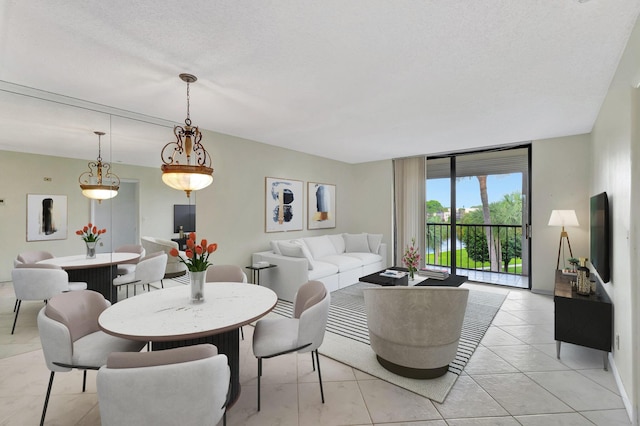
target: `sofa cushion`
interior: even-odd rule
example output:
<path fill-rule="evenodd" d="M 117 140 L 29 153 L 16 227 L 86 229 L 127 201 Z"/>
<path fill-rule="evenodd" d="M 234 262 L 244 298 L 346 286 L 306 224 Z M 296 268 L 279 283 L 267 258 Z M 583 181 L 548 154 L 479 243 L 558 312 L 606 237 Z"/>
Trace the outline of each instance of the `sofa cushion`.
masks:
<path fill-rule="evenodd" d="M 368 265 L 382 261 L 382 257 L 378 254 L 372 253 L 345 253 L 344 256 L 348 256 L 356 258 L 360 260 L 363 266 L 364 265 Z"/>
<path fill-rule="evenodd" d="M 378 253 L 379 248 L 382 241 L 383 235 L 381 234 L 367 234 L 367 238 L 369 247 L 369 251 L 372 253 Z"/>
<path fill-rule="evenodd" d="M 367 236 L 368 235 L 364 233 L 360 234 L 348 234 L 344 233 L 345 247 L 345 253 L 353 252 L 368 253 L 370 252 Z"/>
<path fill-rule="evenodd" d="M 274 240 L 272 240 L 271 242 L 270 240 L 270 245 L 271 249 L 275 254 L 282 255 L 282 254 L 279 247 L 279 242 Z"/>
<path fill-rule="evenodd" d="M 288 242 L 286 241 L 280 241 L 278 245 L 283 256 L 302 258 L 306 258 L 308 262 L 308 269 L 311 270 L 314 268 L 313 262 L 313 258 L 308 250 L 302 241 L 296 240 L 292 240 Z"/>
<path fill-rule="evenodd" d="M 345 252 L 345 243 L 344 238 L 342 234 L 337 234 L 333 235 L 329 235 L 327 236 L 334 246 L 337 254 L 341 254 Z"/>
<path fill-rule="evenodd" d="M 338 254 L 337 253 L 335 248 L 328 236 L 324 235 L 322 236 L 303 238 L 304 242 L 305 243 L 314 259 L 320 259 L 326 256 Z"/>
<path fill-rule="evenodd" d="M 337 274 L 338 272 L 338 267 L 333 264 L 321 261 L 314 260 L 314 265 L 313 270 L 308 271 L 308 276 L 309 280 L 320 280 L 325 277 Z"/>
<path fill-rule="evenodd" d="M 347 256 L 345 253 L 341 255 L 332 255 L 321 258 L 319 261 L 329 263 L 334 265 L 338 267 L 338 272 L 342 272 L 347 271 L 361 267 L 363 266 L 362 260 L 356 257 L 351 256 Z"/>

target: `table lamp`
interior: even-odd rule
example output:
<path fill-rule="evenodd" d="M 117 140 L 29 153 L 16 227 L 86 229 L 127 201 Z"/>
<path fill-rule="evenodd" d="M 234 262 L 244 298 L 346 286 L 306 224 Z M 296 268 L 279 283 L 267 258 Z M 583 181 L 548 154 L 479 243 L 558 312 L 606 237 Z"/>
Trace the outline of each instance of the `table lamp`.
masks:
<path fill-rule="evenodd" d="M 565 230 L 565 226 L 579 227 L 579 223 L 576 215 L 575 210 L 552 210 L 548 225 L 549 226 L 561 226 L 562 228 L 560 236 L 556 268 L 557 270 L 559 266 L 560 254 L 562 250 L 563 262 L 563 267 L 566 266 L 565 263 L 564 247 L 563 242 L 565 238 L 570 252 L 570 256 L 573 257 L 572 251 L 568 234 Z"/>

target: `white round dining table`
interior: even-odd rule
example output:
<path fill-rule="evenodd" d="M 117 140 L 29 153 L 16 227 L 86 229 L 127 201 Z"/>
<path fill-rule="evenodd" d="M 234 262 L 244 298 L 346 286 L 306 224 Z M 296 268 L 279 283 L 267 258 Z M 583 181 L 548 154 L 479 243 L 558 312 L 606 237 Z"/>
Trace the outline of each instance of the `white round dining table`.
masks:
<path fill-rule="evenodd" d="M 56 257 L 37 262 L 56 265 L 67 271 L 70 281 L 82 282 L 86 282 L 88 289 L 96 291 L 100 293 L 113 304 L 117 302 L 117 294 L 113 289 L 112 281 L 117 275 L 117 264 L 127 262 L 139 258 L 139 253 L 115 252 L 111 253 L 98 253 L 95 258 L 88 259 L 85 255 L 76 255 Z"/>
<path fill-rule="evenodd" d="M 274 308 L 277 302 L 277 294 L 268 288 L 251 284 L 232 282 L 213 282 L 204 284 L 204 302 L 192 304 L 190 300 L 190 285 L 184 285 L 144 293 L 125 299 L 103 311 L 98 320 L 100 328 L 108 334 L 134 340 L 152 342 L 152 350 L 158 350 L 181 346 L 203 343 L 215 344 L 219 352 L 227 355 L 231 372 L 230 402 L 234 402 L 240 394 L 239 367 L 239 327 L 250 323 L 264 316 Z"/>

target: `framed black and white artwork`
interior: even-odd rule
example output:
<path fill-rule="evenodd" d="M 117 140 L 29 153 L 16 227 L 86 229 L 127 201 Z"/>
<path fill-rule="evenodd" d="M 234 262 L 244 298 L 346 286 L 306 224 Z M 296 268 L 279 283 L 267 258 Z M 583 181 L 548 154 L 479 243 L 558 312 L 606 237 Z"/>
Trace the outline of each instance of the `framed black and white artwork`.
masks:
<path fill-rule="evenodd" d="M 27 241 L 58 240 L 67 238 L 67 195 L 51 195 L 27 194 Z"/>
<path fill-rule="evenodd" d="M 308 182 L 308 191 L 307 189 L 308 204 L 307 208 L 308 214 L 307 229 L 327 229 L 336 227 L 336 185 L 330 184 L 312 182 Z"/>
<path fill-rule="evenodd" d="M 304 203 L 303 182 L 298 180 L 267 177 L 265 179 L 265 232 L 277 232 L 303 230 Z"/>

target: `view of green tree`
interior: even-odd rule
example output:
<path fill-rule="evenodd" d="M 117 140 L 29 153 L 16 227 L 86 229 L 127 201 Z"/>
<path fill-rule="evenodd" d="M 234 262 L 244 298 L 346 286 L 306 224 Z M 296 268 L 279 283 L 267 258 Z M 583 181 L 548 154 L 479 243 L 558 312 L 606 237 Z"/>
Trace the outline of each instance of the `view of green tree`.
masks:
<path fill-rule="evenodd" d="M 504 196 L 503 200 L 489 204 L 489 221 L 487 222 L 483 211 L 477 210 L 469 212 L 461 218 L 461 223 L 468 225 L 481 225 L 476 227 L 461 227 L 458 237 L 465 245 L 469 259 L 479 263 L 491 261 L 490 247 L 495 250 L 496 256 L 501 260 L 503 271 L 507 271 L 511 260 L 521 257 L 522 248 L 522 228 L 501 228 L 482 225 L 490 224 L 511 225 L 521 225 L 522 211 L 522 202 L 520 193 L 511 193 Z M 488 244 L 487 234 L 491 240 L 491 244 Z M 492 266 L 492 270 L 501 270 L 497 268 Z"/>
<path fill-rule="evenodd" d="M 430 219 L 432 216 L 436 216 L 438 213 L 442 213 L 446 210 L 445 208 L 439 201 L 435 200 L 428 200 L 426 203 L 427 214 Z"/>

